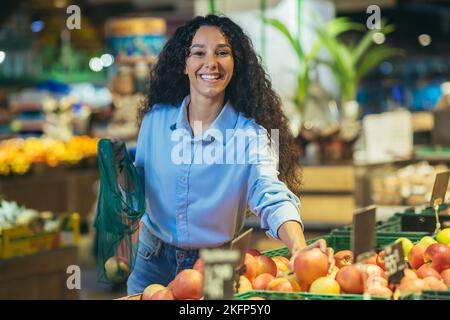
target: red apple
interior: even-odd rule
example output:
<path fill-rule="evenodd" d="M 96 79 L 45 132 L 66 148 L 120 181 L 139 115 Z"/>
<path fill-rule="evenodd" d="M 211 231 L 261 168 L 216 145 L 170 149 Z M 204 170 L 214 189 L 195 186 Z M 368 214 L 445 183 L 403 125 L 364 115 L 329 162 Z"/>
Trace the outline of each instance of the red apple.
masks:
<path fill-rule="evenodd" d="M 275 263 L 279 262 L 284 264 L 288 266 L 290 262 L 289 259 L 283 256 L 274 256 L 276 257 L 272 257 L 272 261 L 273 259 Z"/>
<path fill-rule="evenodd" d="M 256 258 L 256 259 L 259 265 L 258 275 L 260 274 L 267 273 L 272 274 L 275 278 L 277 275 L 277 266 L 275 262 L 269 257 L 267 256 L 261 255 L 257 257 Z"/>
<path fill-rule="evenodd" d="M 244 276 L 252 282 L 256 277 L 259 273 L 259 264 L 256 258 L 250 254 L 246 252 L 244 261 L 246 269 Z"/>
<path fill-rule="evenodd" d="M 294 258 L 294 265 L 293 267 L 299 281 L 302 283 L 309 285 L 315 280 L 320 277 L 326 276 L 328 272 L 329 265 L 328 258 L 319 248 L 315 248 L 310 250 L 299 252 Z"/>
<path fill-rule="evenodd" d="M 272 259 L 275 263 L 277 268 L 277 277 L 281 277 L 285 275 L 285 274 L 289 272 L 289 261 L 287 258 L 280 256 L 277 256 L 272 258 Z"/>
<path fill-rule="evenodd" d="M 349 265 L 353 263 L 353 252 L 350 250 L 343 250 L 336 252 L 334 256 L 335 260 L 335 264 L 338 268 L 342 268 L 344 266 Z"/>
<path fill-rule="evenodd" d="M 387 287 L 388 285 L 388 281 L 384 278 L 380 276 L 371 276 L 373 277 L 368 277 L 366 280 L 366 287 L 377 286 L 383 286 Z"/>
<path fill-rule="evenodd" d="M 350 266 L 345 266 L 339 270 L 336 276 L 336 280 L 339 284 L 342 291 L 346 293 L 353 294 L 362 294 L 364 290 L 363 275 L 357 265 L 348 265 Z"/>
<path fill-rule="evenodd" d="M 385 252 L 383 249 L 382 251 L 378 253 L 377 259 L 376 261 L 378 266 L 382 268 L 384 271 L 385 269 L 385 261 L 384 263 Z"/>
<path fill-rule="evenodd" d="M 182 271 L 175 277 L 172 290 L 173 294 L 176 299 L 200 299 L 203 295 L 203 276 L 199 271 L 191 269 L 186 269 Z"/>
<path fill-rule="evenodd" d="M 253 248 L 248 248 L 250 249 L 247 249 L 246 253 L 247 253 L 255 257 L 260 256 L 261 256 L 261 254 L 258 250 Z"/>
<path fill-rule="evenodd" d="M 284 278 L 276 278 L 272 280 L 268 283 L 267 290 L 274 291 L 292 292 L 294 291 L 292 285 L 288 279 Z"/>
<path fill-rule="evenodd" d="M 240 276 L 239 282 L 239 286 L 238 293 L 241 293 L 246 292 L 254 289 L 249 279 L 244 276 Z"/>
<path fill-rule="evenodd" d="M 449 287 L 440 280 L 435 277 L 431 276 L 433 277 L 427 277 L 423 279 L 424 289 L 425 290 L 426 290 L 447 291 Z"/>
<path fill-rule="evenodd" d="M 419 278 L 423 279 L 427 277 L 434 277 L 440 280 L 441 279 L 441 275 L 435 269 L 431 267 L 431 264 L 427 263 L 425 264 L 424 264 L 418 269 L 417 269 L 416 273 Z"/>
<path fill-rule="evenodd" d="M 266 273 L 262 273 L 256 277 L 253 283 L 253 289 L 258 290 L 266 290 L 269 283 L 271 281 L 275 278 L 272 274 Z"/>
<path fill-rule="evenodd" d="M 408 268 L 405 268 L 404 271 L 404 275 L 402 279 L 418 279 L 417 273 L 412 270 Z"/>
<path fill-rule="evenodd" d="M 408 261 L 411 266 L 413 269 L 417 269 L 422 265 L 424 264 L 424 254 L 427 247 L 422 245 L 415 245 L 410 251 L 408 255 Z"/>
<path fill-rule="evenodd" d="M 144 289 L 142 296 L 142 300 L 151 300 L 151 297 L 158 291 L 167 288 L 160 284 L 151 284 Z"/>
<path fill-rule="evenodd" d="M 193 267 L 193 269 L 199 271 L 203 276 L 204 274 L 204 272 L 203 263 L 200 257 L 195 263 Z"/>
<path fill-rule="evenodd" d="M 424 258 L 426 262 L 431 261 L 431 266 L 439 273 L 446 269 L 450 268 L 450 246 L 445 244 L 436 243 L 429 246 L 425 251 Z"/>
<path fill-rule="evenodd" d="M 441 275 L 443 282 L 448 286 L 450 286 L 450 269 L 445 269 L 447 270 L 442 271 L 440 275 Z"/>
<path fill-rule="evenodd" d="M 390 298 L 392 297 L 393 293 L 387 286 L 377 285 L 370 285 L 372 286 L 368 286 L 365 292 L 367 294 L 374 296 L 379 296 L 383 297 Z"/>
<path fill-rule="evenodd" d="M 424 287 L 424 284 L 422 279 L 414 279 L 409 278 L 405 279 L 402 279 L 398 288 L 401 294 L 412 293 L 421 293 Z"/>
<path fill-rule="evenodd" d="M 382 277 L 386 279 L 386 275 L 383 269 L 377 265 L 372 264 L 368 264 L 364 266 L 364 270 L 367 277 L 378 276 Z"/>
<path fill-rule="evenodd" d="M 169 289 L 165 288 L 157 291 L 150 297 L 150 300 L 175 300 L 175 298 L 172 291 Z"/>

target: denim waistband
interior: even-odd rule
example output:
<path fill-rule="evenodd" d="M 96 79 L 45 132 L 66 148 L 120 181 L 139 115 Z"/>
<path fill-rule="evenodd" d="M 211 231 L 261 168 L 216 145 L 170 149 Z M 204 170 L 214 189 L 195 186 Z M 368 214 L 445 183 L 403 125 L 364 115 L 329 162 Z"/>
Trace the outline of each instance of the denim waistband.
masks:
<path fill-rule="evenodd" d="M 155 249 L 159 252 L 161 248 L 165 248 L 170 250 L 179 251 L 191 252 L 194 253 L 198 251 L 203 248 L 183 248 L 175 246 L 169 243 L 167 243 L 163 241 L 154 235 L 148 228 L 144 223 L 141 228 L 145 228 L 145 231 L 153 244 L 155 245 Z M 222 249 L 229 248 L 231 242 L 227 242 L 223 244 L 211 248 L 220 248 Z"/>

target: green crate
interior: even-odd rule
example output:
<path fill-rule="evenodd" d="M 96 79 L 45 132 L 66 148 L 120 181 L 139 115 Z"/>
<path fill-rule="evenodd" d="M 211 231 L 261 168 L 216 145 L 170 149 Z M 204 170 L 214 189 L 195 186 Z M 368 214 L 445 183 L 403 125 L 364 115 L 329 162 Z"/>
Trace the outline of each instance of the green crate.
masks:
<path fill-rule="evenodd" d="M 350 231 L 334 230 L 330 234 L 315 238 L 308 241 L 307 242 L 309 245 L 319 239 L 323 239 L 327 242 L 327 246 L 333 248 L 335 252 L 342 250 L 346 250 L 351 248 L 351 236 Z M 401 237 L 405 237 L 409 239 L 413 242 L 417 242 L 424 236 L 428 235 L 428 233 L 422 232 L 376 232 L 376 250 L 382 250 L 386 246 L 394 242 Z M 270 257 L 279 256 L 290 257 L 290 251 L 285 247 L 275 249 L 273 250 L 263 251 L 262 254 Z"/>
<path fill-rule="evenodd" d="M 404 237 L 409 239 L 413 242 L 419 241 L 423 237 L 430 234 L 423 232 L 385 232 L 377 231 L 376 234 L 376 249 L 381 250 L 388 245 L 392 244 L 394 242 L 399 238 Z M 329 240 L 331 241 L 327 241 L 328 246 L 332 247 L 336 251 L 345 250 L 351 248 L 351 231 L 337 230 L 333 230 L 330 235 Z"/>
<path fill-rule="evenodd" d="M 431 208 L 427 208 L 419 213 L 415 213 L 413 209 L 411 210 L 407 210 L 402 213 L 397 213 L 393 216 L 388 219 L 386 223 L 387 228 L 397 229 L 397 231 L 420 232 L 426 232 L 430 234 L 434 233 L 436 225 L 435 215 L 434 210 L 431 210 Z M 442 228 L 450 227 L 450 215 L 446 214 L 439 214 L 439 219 Z"/>
<path fill-rule="evenodd" d="M 401 296 L 400 295 L 399 300 L 450 300 L 450 286 L 448 291 L 440 291 L 428 290 L 424 291 L 421 293 L 417 293 Z"/>
<path fill-rule="evenodd" d="M 292 293 L 288 292 L 281 292 L 261 290 L 253 290 L 242 293 L 237 294 L 233 297 L 237 300 L 247 300 L 252 297 L 261 297 L 267 300 L 388 300 L 384 297 L 378 297 L 365 295 L 349 294 L 320 294 L 301 292 L 296 292 Z"/>
<path fill-rule="evenodd" d="M 262 297 L 268 300 L 368 300 L 387 300 L 387 298 L 374 296 L 345 294 L 316 294 L 304 292 L 297 292 L 293 293 L 285 292 L 277 292 L 261 290 L 252 290 L 244 293 L 236 294 L 234 299 L 244 300 L 254 296 Z M 336 252 L 342 250 L 350 249 L 351 245 L 351 239 L 350 230 L 336 229 L 329 234 L 306 241 L 309 245 L 319 239 L 323 239 L 327 242 L 327 246 L 332 247 Z M 394 242 L 401 237 L 405 237 L 409 239 L 413 242 L 418 242 L 423 236 L 430 235 L 425 232 L 376 232 L 376 243 L 377 249 L 381 249 L 386 246 Z M 425 291 L 421 294 L 410 295 L 401 297 L 404 300 L 445 300 L 450 299 L 450 291 Z M 279 256 L 290 258 L 290 253 L 287 247 L 280 248 L 261 252 L 262 254 L 270 257 Z"/>

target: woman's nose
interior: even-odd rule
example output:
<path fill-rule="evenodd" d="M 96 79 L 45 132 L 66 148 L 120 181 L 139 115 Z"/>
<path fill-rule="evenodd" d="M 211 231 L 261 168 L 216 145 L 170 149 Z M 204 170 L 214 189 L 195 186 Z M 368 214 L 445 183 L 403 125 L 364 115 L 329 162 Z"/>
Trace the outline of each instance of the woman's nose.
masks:
<path fill-rule="evenodd" d="M 207 57 L 206 62 L 205 64 L 207 68 L 213 69 L 217 67 L 217 60 L 215 55 L 213 54 L 208 54 Z"/>

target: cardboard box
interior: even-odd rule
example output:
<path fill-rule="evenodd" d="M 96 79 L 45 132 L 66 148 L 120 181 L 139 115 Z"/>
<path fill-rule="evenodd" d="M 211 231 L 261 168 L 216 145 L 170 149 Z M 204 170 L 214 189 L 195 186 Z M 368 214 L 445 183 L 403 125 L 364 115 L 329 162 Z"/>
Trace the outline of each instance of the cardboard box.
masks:
<path fill-rule="evenodd" d="M 2 230 L 0 237 L 0 258 L 6 259 L 18 256 L 32 254 L 44 251 L 57 249 L 75 245 L 79 243 L 80 233 L 80 218 L 78 213 L 72 213 L 69 217 L 65 216 L 60 216 L 60 229 L 55 231 L 35 233 L 35 232 L 26 226 L 18 226 Z"/>

